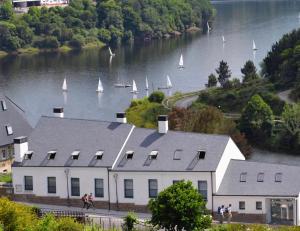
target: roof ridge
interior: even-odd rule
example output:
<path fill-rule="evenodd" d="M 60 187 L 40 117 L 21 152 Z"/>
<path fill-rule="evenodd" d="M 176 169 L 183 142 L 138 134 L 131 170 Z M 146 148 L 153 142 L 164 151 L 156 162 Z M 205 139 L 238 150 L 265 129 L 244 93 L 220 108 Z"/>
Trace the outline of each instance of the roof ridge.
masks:
<path fill-rule="evenodd" d="M 133 125 L 131 124 L 126 123 L 122 123 L 115 121 L 113 121 L 93 119 L 78 118 L 70 117 L 62 117 L 64 118 L 54 116 L 46 115 L 42 115 L 41 118 L 51 118 L 55 119 L 70 120 L 88 121 L 94 122 L 98 122 L 113 123 L 122 124 Z"/>

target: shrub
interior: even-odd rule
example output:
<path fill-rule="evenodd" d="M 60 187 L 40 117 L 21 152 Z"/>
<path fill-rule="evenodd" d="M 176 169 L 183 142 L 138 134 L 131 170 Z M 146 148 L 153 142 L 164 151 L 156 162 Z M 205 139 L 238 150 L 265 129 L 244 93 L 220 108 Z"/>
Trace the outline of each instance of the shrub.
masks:
<path fill-rule="evenodd" d="M 102 28 L 98 30 L 98 39 L 103 42 L 105 43 L 109 43 L 111 39 L 111 34 L 109 30 Z"/>
<path fill-rule="evenodd" d="M 149 99 L 150 103 L 151 102 L 161 103 L 165 97 L 164 93 L 160 91 L 156 91 L 154 92 L 150 95 L 148 99 Z"/>
<path fill-rule="evenodd" d="M 138 221 L 136 214 L 132 212 L 130 212 L 123 218 L 125 230 L 130 231 L 132 231 L 134 228 L 134 226 Z"/>
<path fill-rule="evenodd" d="M 57 49 L 60 45 L 56 37 L 52 36 L 48 36 L 44 37 L 40 37 L 36 38 L 33 42 L 33 46 L 42 49 Z"/>
<path fill-rule="evenodd" d="M 73 37 L 69 43 L 70 46 L 76 49 L 80 49 L 84 46 L 85 42 L 85 38 L 81 35 L 77 34 L 73 36 Z"/>
<path fill-rule="evenodd" d="M 58 226 L 58 231 L 82 231 L 84 230 L 84 226 L 81 224 L 75 221 L 73 218 L 66 217 L 57 220 Z"/>

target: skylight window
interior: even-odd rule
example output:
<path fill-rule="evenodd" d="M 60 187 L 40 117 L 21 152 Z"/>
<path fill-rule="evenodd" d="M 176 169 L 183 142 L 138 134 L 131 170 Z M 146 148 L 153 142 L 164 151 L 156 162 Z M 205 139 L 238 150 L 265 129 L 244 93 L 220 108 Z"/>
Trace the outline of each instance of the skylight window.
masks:
<path fill-rule="evenodd" d="M 157 159 L 158 151 L 154 150 L 155 151 L 151 151 L 149 155 L 149 158 L 152 159 Z"/>
<path fill-rule="evenodd" d="M 182 149 L 178 149 L 176 150 L 175 150 L 173 158 L 175 160 L 180 160 L 181 158 Z"/>
<path fill-rule="evenodd" d="M 127 151 L 126 154 L 126 158 L 128 159 L 132 159 L 133 157 L 134 151 L 130 150 L 131 151 Z"/>
<path fill-rule="evenodd" d="M 95 155 L 97 160 L 101 160 L 103 156 L 104 151 L 102 150 L 98 150 L 100 151 L 97 151 Z"/>
<path fill-rule="evenodd" d="M 7 110 L 7 106 L 5 101 L 3 100 L 1 100 L 1 106 L 3 111 L 6 111 Z"/>
<path fill-rule="evenodd" d="M 282 173 L 276 173 L 275 176 L 275 182 L 282 182 Z"/>
<path fill-rule="evenodd" d="M 74 150 L 76 151 L 73 151 L 71 155 L 73 160 L 78 160 L 80 152 L 79 150 Z"/>
<path fill-rule="evenodd" d="M 258 172 L 257 178 L 257 182 L 263 182 L 264 180 L 264 173 L 260 172 L 259 174 Z"/>
<path fill-rule="evenodd" d="M 13 130 L 11 126 L 10 125 L 6 125 L 7 136 L 8 135 L 13 135 Z"/>
<path fill-rule="evenodd" d="M 206 151 L 202 150 L 198 150 L 197 155 L 198 153 L 198 158 L 200 159 L 204 159 L 206 154 Z"/>
<path fill-rule="evenodd" d="M 32 158 L 33 152 L 34 151 L 29 151 L 25 152 L 24 156 L 24 160 L 30 160 Z"/>
<path fill-rule="evenodd" d="M 244 172 L 240 174 L 240 182 L 246 182 L 247 173 L 245 172 Z"/>
<path fill-rule="evenodd" d="M 56 153 L 56 151 L 52 150 L 53 151 L 49 151 L 48 154 L 48 159 L 51 160 L 55 159 Z"/>

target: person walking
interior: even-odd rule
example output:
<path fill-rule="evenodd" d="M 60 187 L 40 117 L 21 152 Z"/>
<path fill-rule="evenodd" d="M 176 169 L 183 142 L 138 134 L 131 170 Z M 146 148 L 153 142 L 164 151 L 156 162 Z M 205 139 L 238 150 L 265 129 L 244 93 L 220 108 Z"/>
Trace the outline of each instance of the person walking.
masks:
<path fill-rule="evenodd" d="M 220 211 L 220 224 L 223 224 L 224 218 L 224 214 L 225 210 L 224 205 L 222 205 Z"/>
<path fill-rule="evenodd" d="M 94 198 L 93 200 L 93 195 L 91 192 L 88 197 L 88 203 L 90 208 L 92 205 L 93 209 L 95 209 L 94 202 L 93 203 Z"/>
<path fill-rule="evenodd" d="M 230 224 L 232 219 L 232 206 L 230 203 L 227 209 L 227 223 Z"/>
<path fill-rule="evenodd" d="M 85 194 L 84 195 L 81 199 L 83 203 L 83 208 L 87 208 L 88 209 L 89 208 L 88 203 L 88 196 L 89 195 Z"/>

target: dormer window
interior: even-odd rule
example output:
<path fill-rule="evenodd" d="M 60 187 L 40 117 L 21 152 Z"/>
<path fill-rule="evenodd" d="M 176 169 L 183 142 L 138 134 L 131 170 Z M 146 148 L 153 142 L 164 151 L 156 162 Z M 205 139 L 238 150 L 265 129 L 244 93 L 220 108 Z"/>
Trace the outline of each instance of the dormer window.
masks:
<path fill-rule="evenodd" d="M 24 160 L 30 160 L 32 158 L 33 152 L 34 151 L 29 151 L 25 152 L 24 156 Z"/>
<path fill-rule="evenodd" d="M 245 172 L 244 172 L 240 174 L 240 182 L 246 182 L 247 173 Z"/>
<path fill-rule="evenodd" d="M 6 125 L 6 129 L 7 135 L 13 135 L 13 130 L 11 126 L 10 125 Z"/>
<path fill-rule="evenodd" d="M 276 173 L 275 176 L 275 182 L 282 182 L 282 173 Z"/>
<path fill-rule="evenodd" d="M 79 150 L 74 150 L 76 151 L 73 151 L 71 155 L 73 160 L 78 160 L 80 152 Z"/>
<path fill-rule="evenodd" d="M 151 151 L 149 155 L 149 158 L 152 159 L 157 159 L 158 151 L 154 150 L 155 151 Z"/>
<path fill-rule="evenodd" d="M 198 150 L 197 154 L 199 159 L 204 159 L 206 154 L 206 151 L 202 150 Z"/>
<path fill-rule="evenodd" d="M 48 154 L 48 159 L 51 160 L 55 159 L 56 153 L 56 151 L 52 150 L 53 151 L 49 151 Z"/>
<path fill-rule="evenodd" d="M 3 111 L 6 111 L 7 110 L 7 106 L 5 101 L 3 100 L 1 100 L 1 106 Z"/>
<path fill-rule="evenodd" d="M 258 173 L 257 178 L 257 182 L 263 182 L 264 180 L 264 173 L 260 172 L 262 173 Z"/>
<path fill-rule="evenodd" d="M 98 150 L 100 151 L 97 151 L 95 155 L 97 160 L 102 160 L 103 155 L 104 151 L 102 150 Z"/>
<path fill-rule="evenodd" d="M 127 151 L 126 154 L 126 158 L 128 159 L 132 159 L 133 157 L 134 151 L 130 150 L 131 151 Z"/>

